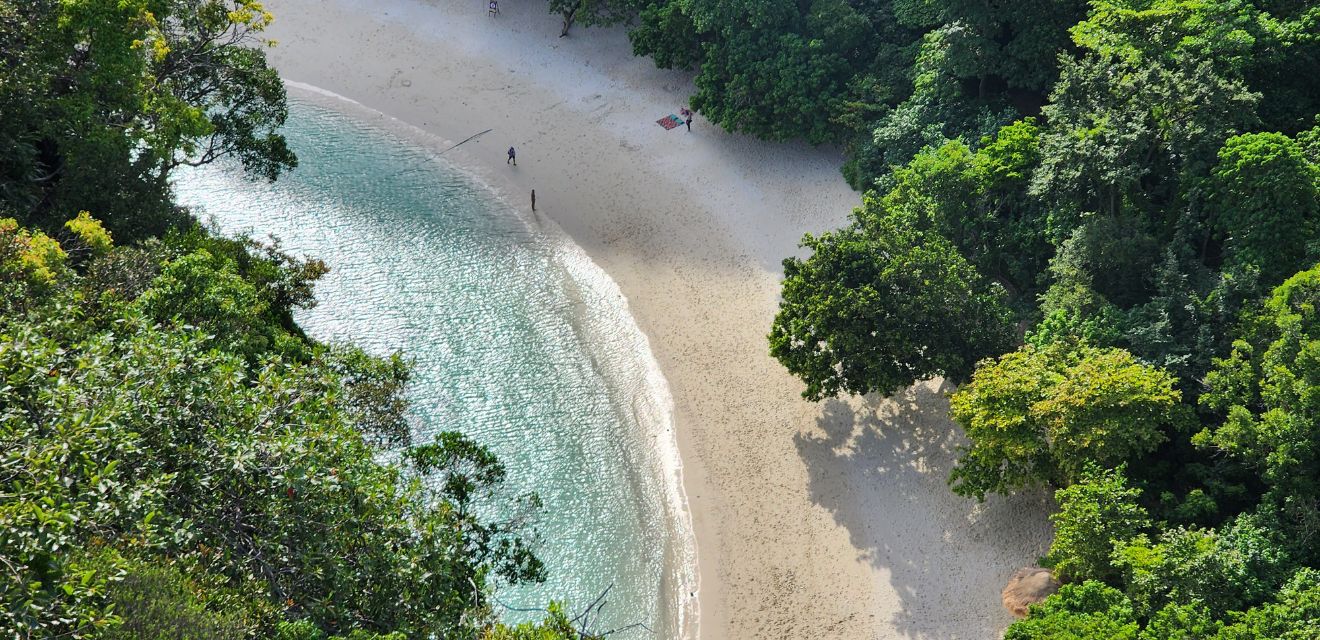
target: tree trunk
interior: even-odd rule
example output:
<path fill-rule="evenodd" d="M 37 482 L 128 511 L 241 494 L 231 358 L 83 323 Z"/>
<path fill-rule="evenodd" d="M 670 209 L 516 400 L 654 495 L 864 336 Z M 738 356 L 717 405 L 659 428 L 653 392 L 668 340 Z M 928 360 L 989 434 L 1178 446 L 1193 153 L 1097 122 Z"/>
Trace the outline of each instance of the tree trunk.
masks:
<path fill-rule="evenodd" d="M 580 6 L 580 3 L 575 3 L 570 10 L 563 13 L 563 27 L 559 38 L 566 37 L 574 21 L 576 12 Z"/>

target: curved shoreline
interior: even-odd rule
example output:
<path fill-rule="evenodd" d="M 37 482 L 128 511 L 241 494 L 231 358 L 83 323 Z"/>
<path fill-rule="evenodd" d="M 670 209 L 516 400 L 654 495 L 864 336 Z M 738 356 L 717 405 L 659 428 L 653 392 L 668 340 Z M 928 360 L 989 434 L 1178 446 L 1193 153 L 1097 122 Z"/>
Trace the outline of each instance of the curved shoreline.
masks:
<path fill-rule="evenodd" d="M 853 399 L 812 404 L 798 398 L 802 386 L 769 357 L 764 337 L 777 306 L 781 258 L 796 253 L 800 236 L 839 227 L 859 198 L 842 180 L 837 150 L 755 141 L 694 120 L 692 132 L 663 130 L 653 121 L 680 108 L 692 91 L 688 73 L 656 70 L 649 60 L 634 58 L 622 30 L 579 30 L 558 39 L 560 25 L 541 2 L 508 0 L 499 18 L 487 18 L 484 3 L 473 0 L 378 0 L 369 13 L 347 0 L 268 0 L 277 20 L 269 35 L 282 43 L 270 55 L 282 76 L 326 88 L 441 138 L 459 140 L 489 128 L 495 131 L 448 153 L 516 204 L 535 188 L 539 215 L 552 219 L 619 285 L 670 386 L 685 489 L 699 549 L 700 635 L 705 638 L 856 637 L 881 638 L 983 638 L 998 633 L 1010 620 L 997 601 L 1004 577 L 1042 552 L 1048 531 L 1042 503 L 1026 498 L 975 505 L 950 494 L 943 479 L 960 437 L 947 420 L 941 386 L 924 383 L 891 400 Z M 506 166 L 504 150 L 517 146 L 519 167 Z"/>
<path fill-rule="evenodd" d="M 445 161 L 446 170 L 458 171 L 487 192 L 490 198 L 501 203 L 528 231 L 547 233 L 555 249 L 556 260 L 573 281 L 572 286 L 599 289 L 596 297 L 613 298 L 622 317 L 614 319 L 614 328 L 623 328 L 627 333 L 625 337 L 635 343 L 634 353 L 642 362 L 644 392 L 634 396 L 631 425 L 643 428 L 637 439 L 640 444 L 654 439 L 658 450 L 650 462 L 657 463 L 660 472 L 658 480 L 666 497 L 665 514 L 670 533 L 664 554 L 666 568 L 660 582 L 669 597 L 661 597 L 661 616 L 673 622 L 672 634 L 662 637 L 697 638 L 700 616 L 698 595 L 697 550 L 683 478 L 683 466 L 675 434 L 672 395 L 645 333 L 641 331 L 632 315 L 627 298 L 616 283 L 553 219 L 524 212 L 509 202 L 508 194 L 497 189 L 468 167 Z M 341 94 L 310 84 L 284 79 L 291 96 L 317 103 L 363 121 L 433 152 L 429 161 L 435 161 L 445 150 L 454 148 L 455 141 L 438 136 Z M 612 375 L 601 374 L 611 386 L 619 387 L 630 381 Z M 637 401 L 642 402 L 651 420 L 638 417 Z M 637 474 L 648 473 L 650 465 L 633 464 Z M 580 313 L 580 322 L 588 323 L 593 317 Z M 592 328 L 579 328 L 590 335 Z M 600 354 L 591 353 L 593 360 Z"/>

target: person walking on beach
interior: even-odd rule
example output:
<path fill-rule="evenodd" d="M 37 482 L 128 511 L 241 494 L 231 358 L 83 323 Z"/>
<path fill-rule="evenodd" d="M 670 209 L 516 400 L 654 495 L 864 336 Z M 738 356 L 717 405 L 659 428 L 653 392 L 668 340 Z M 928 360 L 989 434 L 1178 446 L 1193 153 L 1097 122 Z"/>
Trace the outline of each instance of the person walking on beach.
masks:
<path fill-rule="evenodd" d="M 531 207 L 532 211 L 536 211 L 536 196 L 534 188 L 531 192 Z"/>
<path fill-rule="evenodd" d="M 488 16 L 493 17 L 499 15 L 498 0 L 490 0 L 488 7 Z"/>
<path fill-rule="evenodd" d="M 680 110 L 681 115 L 684 117 L 688 133 L 691 131 L 691 125 L 693 118 L 692 112 L 685 107 Z"/>
<path fill-rule="evenodd" d="M 516 166 L 516 153 L 515 148 L 511 146 L 508 150 L 507 154 L 508 158 L 505 165 L 510 164 Z"/>

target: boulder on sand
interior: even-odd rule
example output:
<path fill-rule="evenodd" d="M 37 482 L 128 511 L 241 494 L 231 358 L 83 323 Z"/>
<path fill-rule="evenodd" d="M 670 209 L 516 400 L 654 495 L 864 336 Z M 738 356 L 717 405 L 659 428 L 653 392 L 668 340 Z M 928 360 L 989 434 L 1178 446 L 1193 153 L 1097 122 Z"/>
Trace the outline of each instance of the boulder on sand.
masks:
<path fill-rule="evenodd" d="M 1038 567 L 1025 567 L 1014 572 L 1001 592 L 1003 605 L 1015 616 L 1021 618 L 1026 617 L 1028 608 L 1032 604 L 1038 603 L 1057 591 L 1060 585 L 1053 577 L 1049 569 Z"/>

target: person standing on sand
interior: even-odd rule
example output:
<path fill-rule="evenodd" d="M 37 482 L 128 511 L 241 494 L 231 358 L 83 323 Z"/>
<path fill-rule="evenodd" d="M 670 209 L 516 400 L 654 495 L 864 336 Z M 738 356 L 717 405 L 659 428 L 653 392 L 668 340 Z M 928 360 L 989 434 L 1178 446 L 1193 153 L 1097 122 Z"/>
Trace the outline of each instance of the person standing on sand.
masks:
<path fill-rule="evenodd" d="M 531 192 L 531 207 L 532 211 L 536 211 L 536 196 L 534 188 Z"/>
<path fill-rule="evenodd" d="M 509 159 L 506 161 L 506 165 L 509 164 L 516 166 L 516 153 L 515 148 L 511 146 L 508 150 L 507 154 Z"/>
<path fill-rule="evenodd" d="M 685 107 L 680 110 L 681 115 L 684 117 L 688 133 L 691 131 L 692 113 L 690 110 Z"/>

